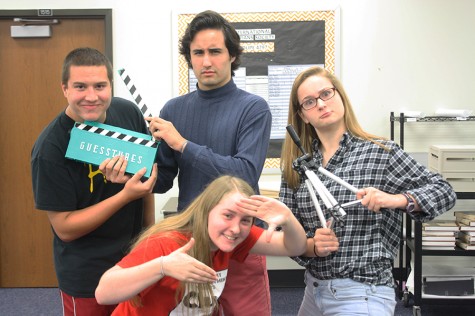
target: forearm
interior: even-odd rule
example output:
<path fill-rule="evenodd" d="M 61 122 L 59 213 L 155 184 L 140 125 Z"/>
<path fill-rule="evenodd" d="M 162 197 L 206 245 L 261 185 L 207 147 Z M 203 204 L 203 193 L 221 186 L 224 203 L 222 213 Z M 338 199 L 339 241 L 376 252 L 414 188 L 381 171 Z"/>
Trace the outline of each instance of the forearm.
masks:
<path fill-rule="evenodd" d="M 89 233 L 97 228 L 105 222 L 121 208 L 131 201 L 121 192 L 96 204 L 80 210 L 65 212 L 60 212 L 48 211 L 48 216 L 53 228 L 60 239 L 66 242 L 69 242 L 79 238 Z"/>
<path fill-rule="evenodd" d="M 264 103 L 257 103 L 242 121 L 246 123 L 233 133 L 231 133 L 229 128 L 225 127 L 223 138 L 230 140 L 224 146 L 215 142 L 201 146 L 192 142 L 188 143 L 181 158 L 195 167 L 204 173 L 215 177 L 224 174 L 230 174 L 241 178 L 248 182 L 251 186 L 256 187 L 265 162 L 270 136 L 271 120 L 271 115 L 267 105 Z"/>
<path fill-rule="evenodd" d="M 307 238 L 304 229 L 295 217 L 291 215 L 290 221 L 283 227 L 284 235 L 283 241 L 285 249 L 289 252 L 288 256 L 299 256 L 305 253 L 307 248 L 308 248 L 307 243 Z"/>
<path fill-rule="evenodd" d="M 413 197 L 415 202 L 415 212 L 410 214 L 411 218 L 417 221 L 425 221 L 430 220 L 442 214 L 450 209 L 454 206 L 456 200 L 456 196 L 451 186 L 440 174 L 434 173 L 418 163 L 409 155 L 399 148 L 394 148 L 391 158 L 387 166 L 388 173 L 386 182 L 387 192 L 393 191 L 395 193 L 406 193 Z M 398 206 L 404 210 L 405 206 Z"/>
<path fill-rule="evenodd" d="M 306 249 L 302 256 L 309 257 L 316 257 L 315 250 L 315 243 L 313 238 L 307 238 L 306 243 Z"/>
<path fill-rule="evenodd" d="M 118 266 L 115 266 L 106 272 L 101 278 L 95 293 L 96 298 L 99 304 L 104 305 L 118 304 L 135 296 L 148 287 L 157 282 L 163 277 L 162 270 L 163 267 L 162 256 L 137 266 L 128 268 L 122 268 Z"/>
<path fill-rule="evenodd" d="M 173 151 L 164 141 L 161 144 L 155 160 L 158 166 L 158 173 L 157 180 L 153 189 L 153 193 L 164 193 L 171 189 L 174 184 L 174 180 L 178 173 L 178 166 L 175 160 Z"/>
<path fill-rule="evenodd" d="M 186 164 L 191 165 L 198 170 L 205 174 L 215 177 L 217 177 L 223 174 L 228 174 L 241 178 L 253 186 L 258 182 L 259 176 L 261 174 L 265 160 L 265 152 L 261 148 L 244 152 L 239 152 L 240 148 L 234 156 L 228 155 L 221 155 L 215 152 L 210 148 L 196 144 L 190 141 L 187 145 L 182 159 Z M 261 147 L 267 148 L 267 143 Z"/>
<path fill-rule="evenodd" d="M 455 204 L 457 198 L 453 189 L 445 180 L 441 179 L 433 185 L 415 189 L 407 190 L 407 193 L 413 197 L 416 204 L 416 209 L 419 208 L 421 211 L 411 214 L 411 218 L 417 221 L 425 221 L 430 220 L 450 210 Z"/>
<path fill-rule="evenodd" d="M 149 227 L 155 223 L 155 199 L 154 194 L 151 194 L 144 197 L 144 212 L 143 227 L 145 228 Z"/>

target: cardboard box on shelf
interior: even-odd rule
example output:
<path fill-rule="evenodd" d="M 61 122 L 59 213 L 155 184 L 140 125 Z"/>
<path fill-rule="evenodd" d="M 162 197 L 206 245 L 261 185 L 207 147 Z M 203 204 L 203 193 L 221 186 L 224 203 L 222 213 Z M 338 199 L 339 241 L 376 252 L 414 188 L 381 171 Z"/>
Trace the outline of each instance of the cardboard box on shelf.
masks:
<path fill-rule="evenodd" d="M 475 192 L 475 145 L 432 145 L 429 150 L 428 159 L 429 164 L 428 166 L 431 171 L 439 173 L 452 185 L 455 191 L 460 192 Z"/>

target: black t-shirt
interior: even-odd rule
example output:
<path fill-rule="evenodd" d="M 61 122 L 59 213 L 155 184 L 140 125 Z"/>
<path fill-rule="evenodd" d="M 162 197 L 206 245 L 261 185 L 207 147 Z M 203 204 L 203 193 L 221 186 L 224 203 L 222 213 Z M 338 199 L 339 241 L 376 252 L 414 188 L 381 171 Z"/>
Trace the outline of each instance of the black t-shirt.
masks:
<path fill-rule="evenodd" d="M 54 119 L 42 132 L 33 147 L 31 161 L 33 188 L 36 208 L 45 211 L 70 211 L 79 210 L 95 204 L 121 191 L 124 185 L 108 183 L 96 166 L 65 158 L 70 136 L 70 132 L 75 122 L 63 112 Z M 139 199 L 128 204 L 118 211 L 102 225 L 88 234 L 71 242 L 63 242 L 53 231 L 54 257 L 55 267 L 60 289 L 70 295 L 77 297 L 94 297 L 95 289 L 102 274 L 120 260 L 129 248 L 131 240 L 141 231 L 143 222 L 143 200 Z M 113 98 L 110 106 L 107 111 L 105 124 L 111 125 L 142 133 L 149 133 L 142 114 L 136 105 L 129 101 L 119 98 Z"/>

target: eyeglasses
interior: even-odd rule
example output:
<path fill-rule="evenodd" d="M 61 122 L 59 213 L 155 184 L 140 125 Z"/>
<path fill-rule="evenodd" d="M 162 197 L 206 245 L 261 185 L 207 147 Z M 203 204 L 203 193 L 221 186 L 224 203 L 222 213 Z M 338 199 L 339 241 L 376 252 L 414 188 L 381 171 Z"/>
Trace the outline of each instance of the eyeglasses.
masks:
<path fill-rule="evenodd" d="M 309 98 L 299 105 L 305 110 L 309 110 L 317 106 L 318 99 L 320 99 L 323 101 L 327 101 L 332 98 L 334 97 L 336 88 L 332 88 L 324 89 L 317 98 Z"/>

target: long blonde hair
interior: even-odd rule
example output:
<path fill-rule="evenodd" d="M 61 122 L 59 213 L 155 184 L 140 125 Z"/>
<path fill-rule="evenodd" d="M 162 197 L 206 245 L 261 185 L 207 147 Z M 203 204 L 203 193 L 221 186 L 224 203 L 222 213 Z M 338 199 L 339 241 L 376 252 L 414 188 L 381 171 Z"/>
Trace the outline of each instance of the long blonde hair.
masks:
<path fill-rule="evenodd" d="M 319 138 L 315 129 L 311 124 L 306 124 L 299 115 L 301 109 L 298 97 L 298 90 L 304 81 L 313 76 L 320 76 L 328 79 L 339 93 L 344 107 L 344 121 L 347 131 L 354 136 L 373 142 L 384 148 L 386 148 L 375 140 L 381 140 L 386 138 L 381 137 L 365 132 L 359 124 L 348 96 L 338 78 L 323 68 L 315 66 L 307 69 L 300 73 L 294 81 L 291 92 L 289 101 L 288 124 L 292 125 L 300 139 L 302 146 L 309 155 L 313 152 L 312 144 L 313 140 Z M 300 176 L 296 171 L 292 169 L 292 162 L 303 154 L 300 151 L 288 134 L 286 134 L 282 149 L 281 156 L 280 165 L 284 178 L 290 187 L 294 189 L 298 187 L 300 180 Z"/>
<path fill-rule="evenodd" d="M 152 226 L 141 234 L 133 246 L 134 247 L 152 237 L 167 236 L 174 232 L 178 232 L 195 239 L 195 244 L 188 254 L 196 259 L 212 268 L 211 246 L 211 242 L 208 231 L 208 217 L 210 212 L 223 198 L 226 195 L 233 192 L 238 192 L 246 196 L 254 195 L 254 191 L 250 185 L 242 179 L 232 176 L 225 175 L 218 178 L 211 182 L 199 196 L 181 213 L 166 218 Z M 212 309 L 217 307 L 217 302 L 212 290 L 211 284 L 204 284 L 184 282 L 180 282 L 179 289 L 176 294 L 177 302 L 186 290 L 198 293 L 199 304 L 208 312 L 211 313 Z M 176 240 L 181 246 L 186 244 L 189 240 L 184 239 Z M 138 296 L 131 301 L 135 305 L 141 305 Z"/>

